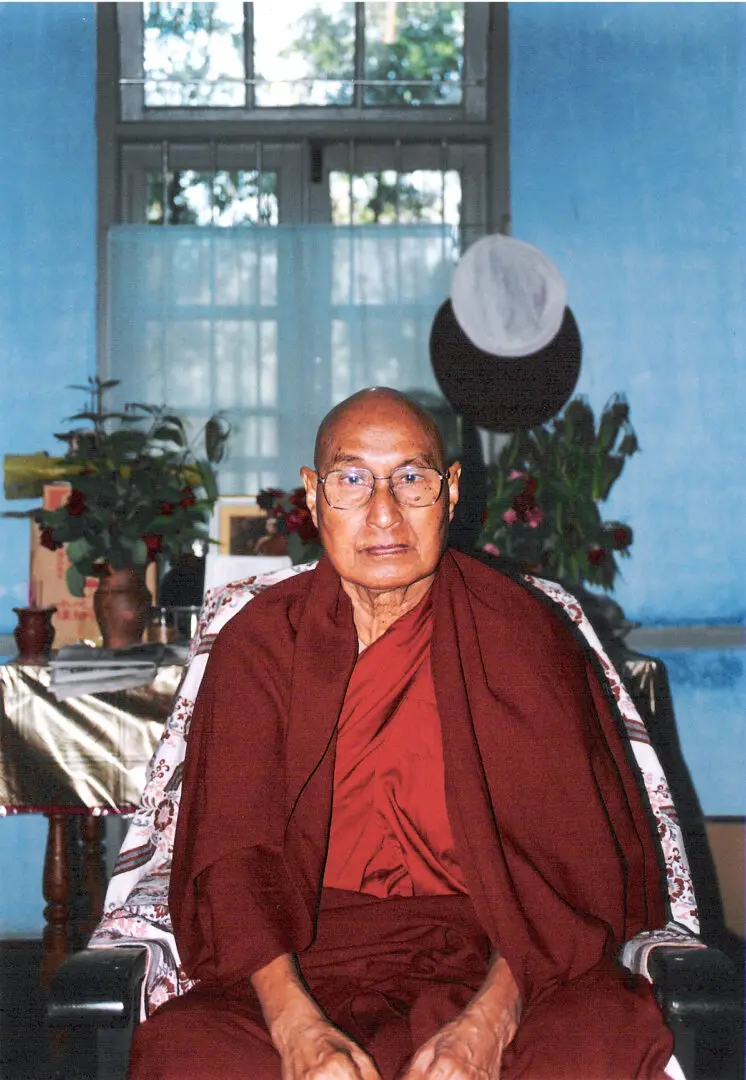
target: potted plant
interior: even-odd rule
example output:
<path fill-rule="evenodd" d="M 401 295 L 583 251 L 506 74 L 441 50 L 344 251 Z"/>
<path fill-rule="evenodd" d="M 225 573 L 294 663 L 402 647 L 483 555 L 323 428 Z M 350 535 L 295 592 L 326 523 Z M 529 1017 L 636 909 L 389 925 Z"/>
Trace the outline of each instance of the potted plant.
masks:
<path fill-rule="evenodd" d="M 55 435 L 69 445 L 64 459 L 47 458 L 47 469 L 36 454 L 31 457 L 33 467 L 25 477 L 16 460 L 11 481 L 22 488 L 29 480 L 52 479 L 70 484 L 68 500 L 57 510 L 38 508 L 11 516 L 31 516 L 40 528 L 42 545 L 52 550 L 64 545 L 70 562 L 66 582 L 72 595 L 82 596 L 87 578 L 94 576 L 100 579 L 93 603 L 106 647 L 133 644 L 141 639 L 151 601 L 144 579 L 148 564 L 158 560 L 174 560 L 192 548 L 196 540 L 207 541 L 210 515 L 218 494 L 214 466 L 221 460 L 230 428 L 221 413 L 210 418 L 197 438 L 190 440 L 185 421 L 168 407 L 128 402 L 121 411 L 106 411 L 103 402 L 104 396 L 118 381 L 89 378 L 87 387 L 76 387 L 90 394 L 88 407 L 68 419 L 87 424 L 85 429 Z"/>
<path fill-rule="evenodd" d="M 612 591 L 619 570 L 617 558 L 628 558 L 634 535 L 630 526 L 621 522 L 604 520 L 598 505 L 607 499 L 628 458 L 638 450 L 638 441 L 629 419 L 629 405 L 617 394 L 604 407 L 597 426 L 592 409 L 582 396 L 571 400 L 562 414 L 544 425 L 514 433 L 502 450 L 491 480 L 492 487 L 478 544 L 487 554 L 504 556 L 528 570 L 555 580 L 571 589 L 588 585 Z"/>

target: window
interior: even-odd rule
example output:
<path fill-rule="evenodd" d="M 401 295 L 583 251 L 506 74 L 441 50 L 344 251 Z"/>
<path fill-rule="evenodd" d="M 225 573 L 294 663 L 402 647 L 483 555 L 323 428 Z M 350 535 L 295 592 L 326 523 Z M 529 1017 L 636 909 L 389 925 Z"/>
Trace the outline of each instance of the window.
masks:
<path fill-rule="evenodd" d="M 129 3 L 96 5 L 99 30 L 99 337 L 102 374 L 121 378 L 123 399 L 167 400 L 197 423 L 213 408 L 230 407 L 234 424 L 229 460 L 221 470 L 221 491 L 234 493 L 297 481 L 297 462 L 307 457 L 308 433 L 332 403 L 370 381 L 435 390 L 426 344 L 433 312 L 444 295 L 458 247 L 507 222 L 507 7 L 506 3 L 368 3 L 217 0 L 213 3 Z M 293 225 L 317 225 L 314 236 L 296 235 Z"/>
<path fill-rule="evenodd" d="M 349 120 L 351 114 L 418 112 L 423 118 L 442 119 L 444 115 L 479 120 L 486 116 L 486 47 L 489 4 L 449 2 L 368 2 L 265 0 L 244 4 L 236 0 L 182 2 L 123 3 L 119 5 L 121 114 L 124 120 L 135 121 L 153 117 L 245 118 L 269 110 L 313 113 L 323 108 L 328 115 Z"/>

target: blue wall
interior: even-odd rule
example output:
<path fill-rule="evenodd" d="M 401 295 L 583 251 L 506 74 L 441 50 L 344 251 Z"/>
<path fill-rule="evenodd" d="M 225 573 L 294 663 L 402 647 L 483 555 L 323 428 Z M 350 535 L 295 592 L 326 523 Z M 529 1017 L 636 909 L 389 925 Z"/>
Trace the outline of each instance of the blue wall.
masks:
<path fill-rule="evenodd" d="M 95 369 L 96 202 L 95 87 L 95 4 L 82 3 L 1 3 L 0 8 L 0 336 L 0 454 L 58 450 L 52 434 L 79 405 L 81 395 L 64 389 L 68 384 L 83 382 Z M 46 821 L 42 817 L 21 817 L 0 821 L 0 935 L 39 933 L 42 909 L 40 886 Z M 11 607 L 25 600 L 28 576 L 28 523 L 0 519 L 0 632 L 9 631 L 15 623 Z M 25 504 L 0 502 L 0 509 L 18 509 Z"/>
<path fill-rule="evenodd" d="M 0 454 L 61 449 L 52 434 L 65 426 L 60 422 L 79 408 L 82 396 L 64 388 L 69 384 L 83 382 L 95 369 L 96 214 L 95 73 L 95 5 L 79 3 L 1 3 L 0 8 L 0 338 Z M 27 599 L 29 522 L 0 520 L 0 632 L 9 632 L 16 623 L 11 607 Z M 23 503 L 0 501 L 0 510 L 25 508 Z"/>
<path fill-rule="evenodd" d="M 643 452 L 629 462 L 608 503 L 608 517 L 629 521 L 636 532 L 631 559 L 622 564 L 624 579 L 615 592 L 628 616 L 649 623 L 742 621 L 746 604 L 746 500 L 743 493 L 746 470 L 746 366 L 744 362 L 744 104 L 743 58 L 746 6 L 735 3 L 522 3 L 510 5 L 511 189 L 514 235 L 545 249 L 563 271 L 585 346 L 579 389 L 598 411 L 614 391 L 626 392 Z"/>

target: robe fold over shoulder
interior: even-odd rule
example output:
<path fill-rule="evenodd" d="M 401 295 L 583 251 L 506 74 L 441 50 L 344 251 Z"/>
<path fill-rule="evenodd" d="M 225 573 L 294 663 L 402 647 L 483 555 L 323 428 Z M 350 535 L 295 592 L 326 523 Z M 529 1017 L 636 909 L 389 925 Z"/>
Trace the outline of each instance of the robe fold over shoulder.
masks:
<path fill-rule="evenodd" d="M 492 943 L 506 957 L 527 1004 L 538 1003 L 558 986 L 608 964 L 626 938 L 665 922 L 664 888 L 650 817 L 614 705 L 588 653 L 564 619 L 523 584 L 460 553 L 445 552 L 433 583 L 432 671 L 442 730 L 447 806 L 458 858 L 477 917 Z M 188 975 L 217 983 L 248 976 L 282 952 L 303 952 L 313 941 L 331 818 L 336 727 L 358 651 L 352 608 L 333 567 L 324 557 L 316 570 L 284 581 L 256 597 L 219 633 L 211 652 L 191 721 L 170 888 L 170 907 L 181 957 Z M 205 899 L 205 883 L 224 870 L 234 884 L 236 926 L 229 957 Z"/>

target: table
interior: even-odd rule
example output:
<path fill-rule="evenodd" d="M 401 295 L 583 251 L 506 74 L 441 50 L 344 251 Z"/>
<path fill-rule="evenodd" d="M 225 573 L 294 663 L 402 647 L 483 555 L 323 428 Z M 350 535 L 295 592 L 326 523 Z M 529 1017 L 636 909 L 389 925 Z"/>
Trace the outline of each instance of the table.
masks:
<path fill-rule="evenodd" d="M 103 824 L 105 815 L 134 812 L 143 786 L 147 764 L 160 737 L 184 669 L 176 664 L 160 667 L 151 685 L 59 701 L 50 691 L 50 667 L 12 662 L 0 666 L 0 817 L 21 813 L 42 813 L 49 822 L 42 883 L 44 915 L 42 982 L 47 985 L 55 968 L 70 950 L 72 936 L 71 871 L 69 826 L 72 820 L 78 823 L 81 886 L 87 902 L 78 930 L 89 933 L 100 917 L 105 891 Z"/>

